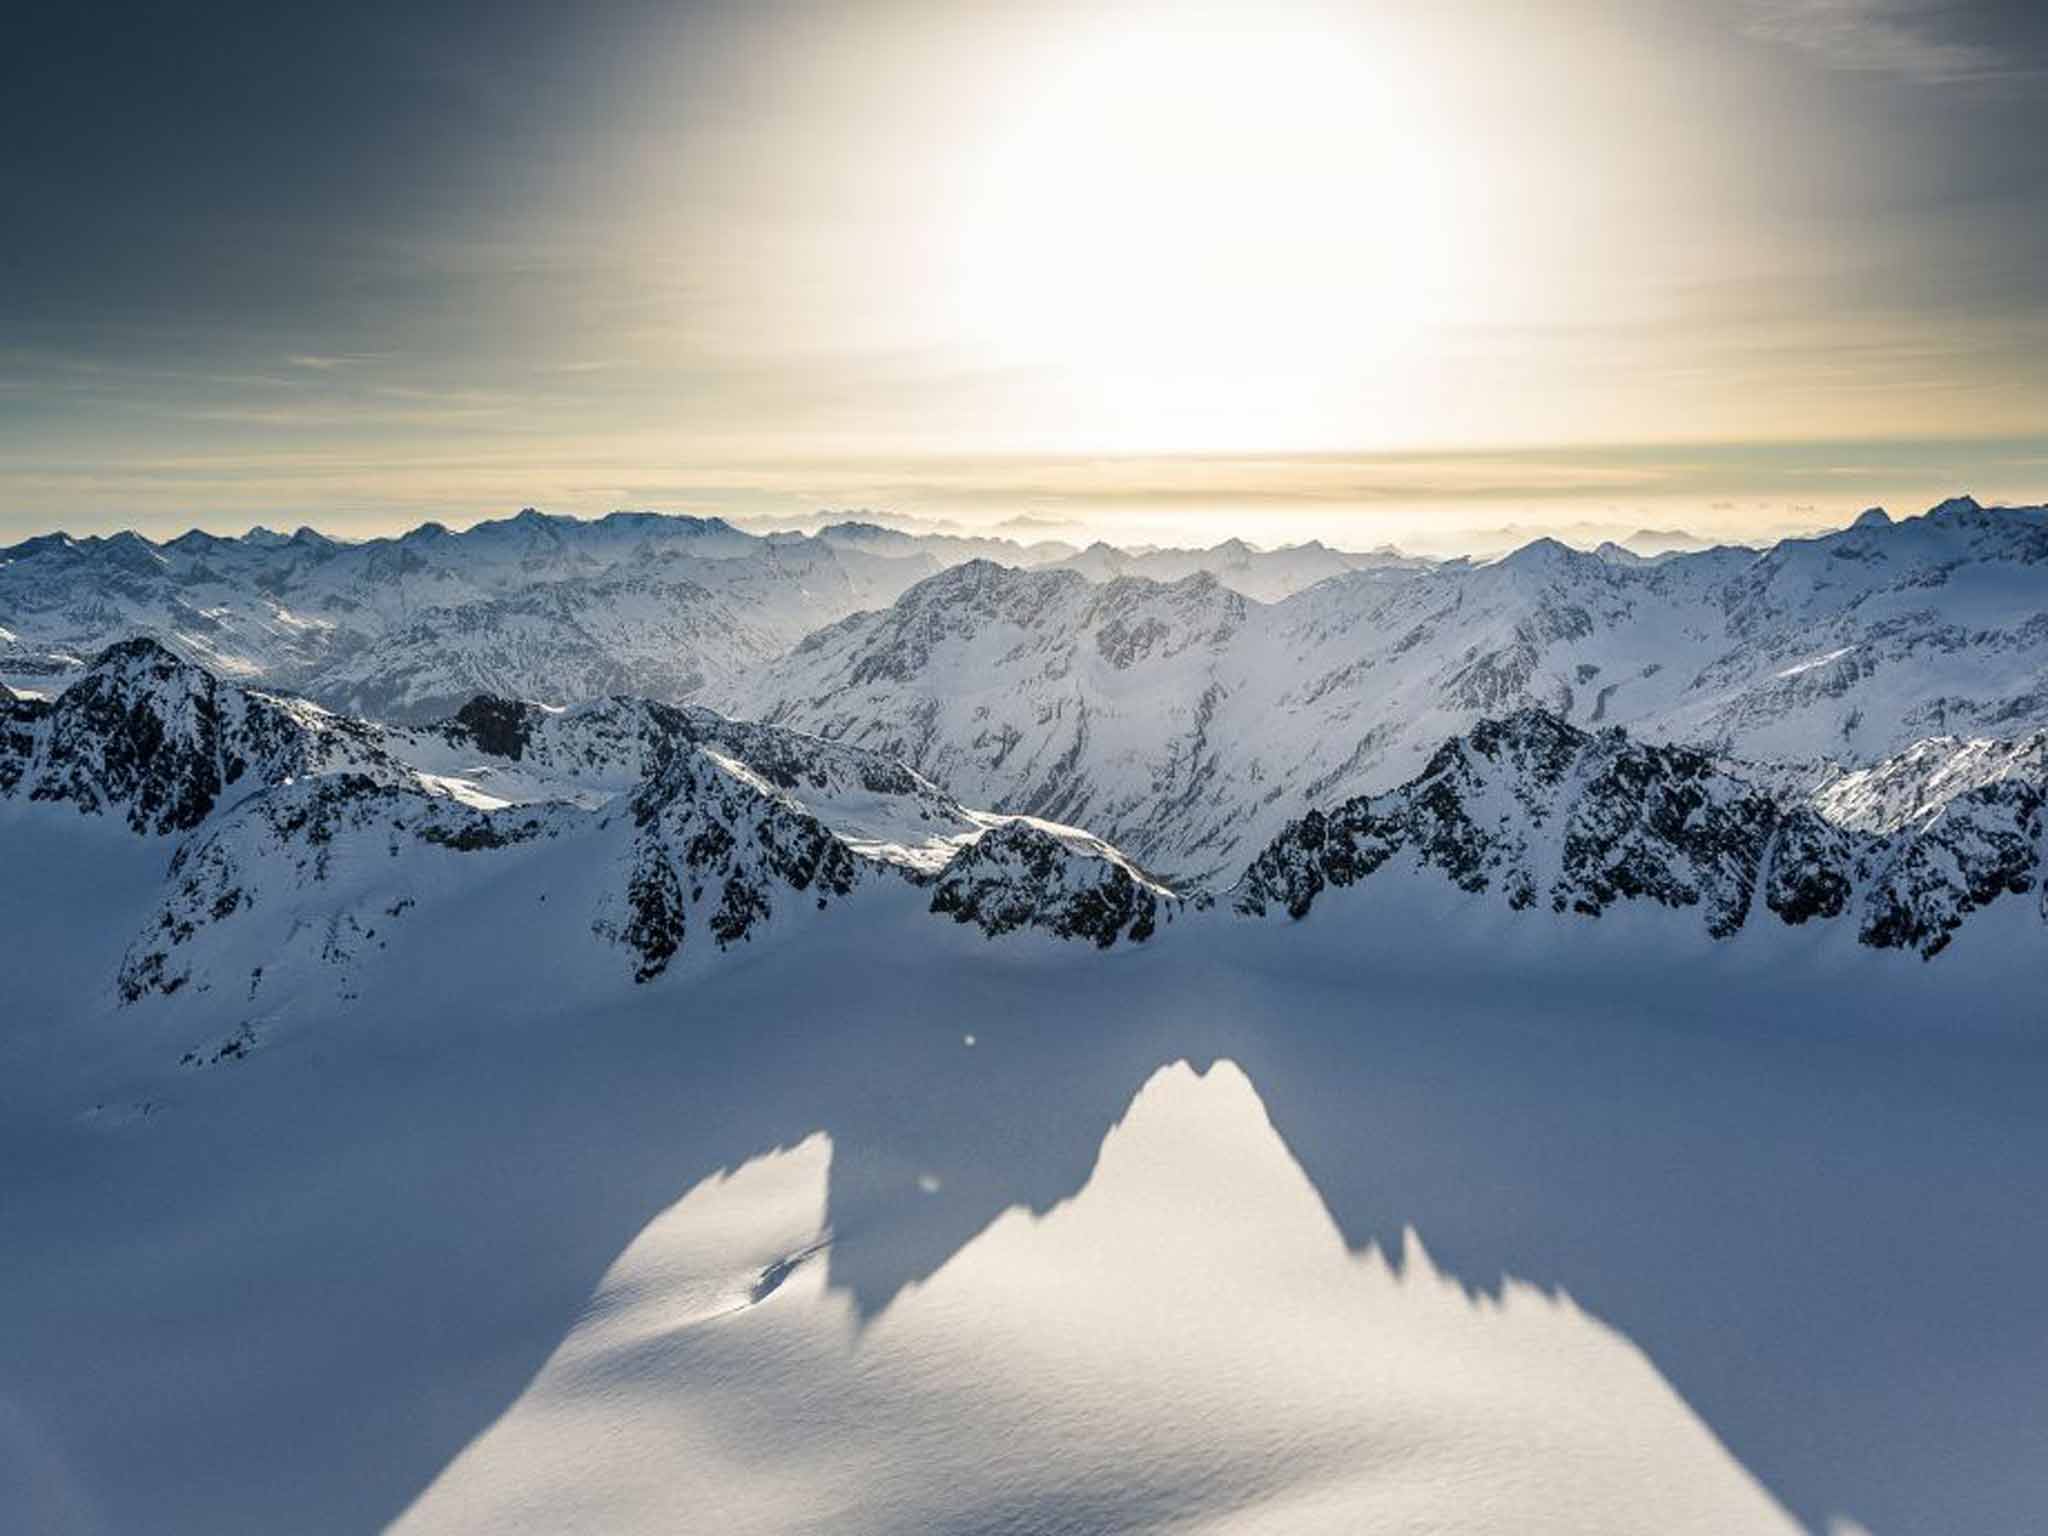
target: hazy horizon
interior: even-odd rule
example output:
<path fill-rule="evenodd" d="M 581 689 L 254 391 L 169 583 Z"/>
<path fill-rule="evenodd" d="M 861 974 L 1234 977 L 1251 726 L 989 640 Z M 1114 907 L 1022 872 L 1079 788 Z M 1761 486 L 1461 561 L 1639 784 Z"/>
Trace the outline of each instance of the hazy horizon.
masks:
<path fill-rule="evenodd" d="M 789 520 L 840 504 L 975 525 L 1036 516 L 1129 542 L 1421 542 L 1507 523 L 1677 526 L 1749 539 L 1971 492 L 1986 502 L 2048 500 L 2048 160 L 2048 17 L 2003 0 L 1576 0 L 1555 6 L 1250 3 L 964 6 L 950 0 L 490 6 L 432 0 L 327 14 L 235 5 L 107 28 L 86 12 L 27 19 L 0 107 L 16 176 L 0 345 L 0 535 L 310 522 L 352 537 L 532 506 L 587 516 L 622 506 Z"/>
<path fill-rule="evenodd" d="M 1645 536 L 1644 543 L 1680 548 L 1686 540 L 1767 547 L 1782 540 L 1818 536 L 1844 528 L 1869 508 L 1861 505 L 1838 516 L 1821 514 L 1817 507 L 1789 507 L 1790 519 L 1776 524 L 1757 521 L 1771 510 L 1767 503 L 1746 507 L 1722 503 L 1705 522 L 1658 516 L 1652 507 L 1630 521 L 1620 505 L 1593 506 L 1570 518 L 1510 507 L 1526 516 L 1434 526 L 1413 524 L 1379 539 L 1310 532 L 1294 537 L 1257 536 L 1229 523 L 1174 522 L 1170 511 L 1156 524 L 1135 523 L 1121 530 L 1101 521 L 1047 514 L 1019 514 L 988 521 L 901 513 L 885 507 L 823 506 L 799 513 L 725 513 L 703 508 L 618 507 L 578 512 L 546 507 L 488 509 L 467 517 L 414 517 L 371 528 L 287 515 L 251 522 L 221 515 L 170 528 L 76 525 L 41 529 L 23 536 L 105 537 L 132 530 L 160 545 L 193 531 L 231 539 L 263 531 L 284 535 L 306 529 L 343 543 L 397 538 L 429 525 L 464 531 L 536 511 L 551 517 L 589 523 L 614 515 L 717 518 L 751 535 L 814 534 L 833 524 L 867 523 L 912 535 L 1010 541 L 1022 548 L 1048 543 L 1082 547 L 1099 542 L 1123 549 L 1206 549 L 1234 540 L 1266 552 L 1315 543 L 1355 553 L 1386 548 L 1429 557 L 1493 556 L 1546 537 L 1583 550 Z M 1877 507 L 1895 520 L 1917 517 L 1949 497 L 1932 502 Z M 2034 505 L 2005 498 L 1974 498 L 1990 507 Z M 1742 519 L 1740 531 L 1727 524 Z"/>

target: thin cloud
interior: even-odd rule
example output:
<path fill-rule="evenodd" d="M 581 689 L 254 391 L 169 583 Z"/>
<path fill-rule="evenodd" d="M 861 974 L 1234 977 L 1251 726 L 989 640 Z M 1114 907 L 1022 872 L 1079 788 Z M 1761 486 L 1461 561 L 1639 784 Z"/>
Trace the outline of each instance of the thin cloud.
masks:
<path fill-rule="evenodd" d="M 284 359 L 290 366 L 323 372 L 351 367 L 364 362 L 375 360 L 376 354 L 347 354 L 333 355 L 311 354 L 293 354 Z"/>
<path fill-rule="evenodd" d="M 1830 69 L 1888 75 L 1923 84 L 1951 84 L 1984 81 L 2039 73 L 2039 64 L 1982 42 L 1960 38 L 1945 30 L 1953 25 L 1957 7 L 1920 0 L 1751 0 L 1748 29 L 1752 34 L 1799 49 Z"/>

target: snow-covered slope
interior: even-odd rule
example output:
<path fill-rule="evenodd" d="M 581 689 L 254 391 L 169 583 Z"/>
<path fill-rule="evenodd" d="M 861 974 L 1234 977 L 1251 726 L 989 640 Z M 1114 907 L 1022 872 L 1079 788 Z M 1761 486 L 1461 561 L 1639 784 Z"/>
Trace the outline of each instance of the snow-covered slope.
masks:
<path fill-rule="evenodd" d="M 1231 863 L 1245 776 L 1260 773 L 1256 746 L 1234 735 L 1233 678 L 1249 688 L 1250 655 L 1263 649 L 1247 618 L 1271 613 L 1204 573 L 1167 586 L 1133 577 L 1095 585 L 1073 570 L 1021 572 L 974 561 L 919 584 L 888 610 L 854 617 L 810 637 L 733 707 L 738 712 L 895 755 L 972 801 L 978 796 L 1007 810 L 1088 826 L 1161 868 L 1199 874 Z"/>
<path fill-rule="evenodd" d="M 1863 767 L 1927 737 L 1959 731 L 2008 736 L 2048 724 L 2048 517 L 2041 509 L 1983 509 L 1964 498 L 1902 523 L 1874 515 L 1839 533 L 1757 552 L 1733 547 L 1621 564 L 1542 540 L 1492 564 L 1359 571 L 1325 580 L 1279 603 L 1256 603 L 1205 574 L 1165 585 L 1129 575 L 1091 586 L 1075 572 L 968 564 L 927 579 L 882 612 L 856 615 L 816 634 L 720 704 L 734 711 L 892 753 L 977 803 L 1082 823 L 1179 880 L 1225 880 L 1306 807 L 1392 787 L 1415 773 L 1440 742 L 1480 719 L 1535 705 L 1578 725 L 1625 724 L 1638 735 L 1746 758 Z"/>
<path fill-rule="evenodd" d="M 1814 803 L 1824 816 L 1841 826 L 1876 832 L 1890 832 L 1932 819 L 1961 795 L 2012 779 L 2048 783 L 2048 732 L 2036 732 L 2013 740 L 1930 738 L 1869 768 L 1833 775 L 1813 794 Z"/>
<path fill-rule="evenodd" d="M 931 915 L 908 883 L 871 889 L 696 971 L 635 988 L 617 949 L 589 943 L 566 836 L 495 850 L 400 850 L 401 873 L 498 860 L 492 876 L 378 926 L 351 997 L 307 995 L 299 1027 L 238 1031 L 237 989 L 99 1013 L 83 976 L 103 927 L 130 915 L 124 851 L 163 849 L 108 818 L 8 802 L 0 846 L 45 876 L 0 883 L 0 930 L 38 963 L 37 1010 L 2 1009 L 0 1529 L 42 1532 L 717 1531 L 1337 1532 L 1454 1530 L 1488 1536 L 1678 1532 L 1994 1536 L 2027 1529 L 2048 1492 L 2035 1411 L 2048 1340 L 2040 1305 L 2044 958 L 2000 902 L 1982 916 L 2010 931 L 1934 963 L 1850 946 L 1852 964 L 1813 963 L 1809 927 L 1706 941 L 1695 913 L 1570 919 L 1436 886 L 1368 881 L 1295 924 L 1210 917 L 1135 946 L 986 938 Z M 335 879 L 393 857 L 337 833 Z M 1536 957 L 1501 939 L 1517 926 L 1549 941 Z"/>

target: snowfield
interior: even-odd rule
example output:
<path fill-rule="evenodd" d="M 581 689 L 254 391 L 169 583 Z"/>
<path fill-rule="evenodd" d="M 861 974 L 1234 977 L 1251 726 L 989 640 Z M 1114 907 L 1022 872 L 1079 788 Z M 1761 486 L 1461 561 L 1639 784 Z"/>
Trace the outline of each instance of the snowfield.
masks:
<path fill-rule="evenodd" d="M 2042 1524 L 2048 1116 L 2048 521 L 1965 502 L 1767 551 L 1584 555 L 1542 543 L 1485 566 L 1331 552 L 1034 550 L 1031 570 L 989 563 L 1001 549 L 848 525 L 761 540 L 711 520 L 540 518 L 345 547 L 319 538 L 37 540 L 1 553 L 0 843 L 0 1532 L 200 1533 L 1358 1533 L 2007 1536 Z M 677 700 L 749 692 L 763 720 Z"/>
<path fill-rule="evenodd" d="M 635 987 L 536 919 L 539 875 L 507 881 L 400 941 L 352 1005 L 321 1004 L 241 1057 L 179 1066 L 203 1011 L 12 1018 L 5 1044 L 4 1525 L 40 1531 L 407 1530 L 1614 1530 L 1748 1531 L 1999 1532 L 2022 1528 L 2048 1497 L 2033 1411 L 2048 1334 L 2036 1287 L 2048 1246 L 2035 1206 L 2048 1144 L 2037 915 L 2013 903 L 1937 963 L 1763 929 L 1717 945 L 1671 913 L 1620 912 L 1566 950 L 1552 916 L 1498 910 L 1452 888 L 1338 892 L 1299 925 L 1220 924 L 1200 946 L 1094 947 L 933 923 L 904 889 L 848 918 L 777 931 L 720 964 Z M 120 914 L 137 842 L 80 858 L 69 904 L 6 889 L 4 917 L 68 998 L 107 957 L 77 936 Z M 49 821 L 7 837 L 31 857 L 54 853 Z"/>

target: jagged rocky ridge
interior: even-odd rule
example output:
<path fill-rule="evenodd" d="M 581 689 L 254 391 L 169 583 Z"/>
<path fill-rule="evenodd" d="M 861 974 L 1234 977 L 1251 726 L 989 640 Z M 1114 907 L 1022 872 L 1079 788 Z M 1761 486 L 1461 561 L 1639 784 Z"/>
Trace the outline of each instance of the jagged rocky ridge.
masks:
<path fill-rule="evenodd" d="M 58 701 L 0 700 L 0 800 L 66 803 L 81 816 L 114 816 L 142 836 L 180 836 L 158 914 L 130 948 L 116 984 L 122 1000 L 233 988 L 253 1007 L 309 979 L 347 999 L 360 970 L 419 909 L 482 891 L 552 844 L 570 851 L 552 884 L 586 905 L 582 928 L 629 952 L 634 979 L 651 981 L 684 954 L 749 942 L 781 916 L 825 909 L 865 884 L 909 888 L 936 911 L 994 934 L 1023 926 L 1104 944 L 1147 936 L 1162 889 L 1136 876 L 1114 850 L 1070 828 L 1030 824 L 969 809 L 900 764 L 842 744 L 637 699 L 607 699 L 569 712 L 482 697 L 434 728 L 390 729 L 225 683 L 146 639 L 113 646 Z M 922 897 L 964 849 L 972 872 Z M 1031 852 L 1016 864 L 997 849 Z"/>
<path fill-rule="evenodd" d="M 1230 896 L 1241 914 L 1306 916 L 1326 891 L 1404 874 L 1439 878 L 1517 909 L 1596 917 L 1627 901 L 1698 911 L 1708 936 L 1728 939 L 1749 923 L 1773 919 L 1791 925 L 1848 918 L 1865 945 L 1938 955 L 1971 913 L 2000 898 L 2042 891 L 2042 811 L 2048 788 L 2035 755 L 2030 773 L 1999 754 L 2015 770 L 1974 784 L 1956 776 L 1918 799 L 1919 812 L 1885 833 L 1829 820 L 1825 792 L 1815 804 L 1790 803 L 1731 774 L 1706 753 L 1633 741 L 1618 729 L 1588 734 L 1540 710 L 1483 723 L 1442 746 L 1418 778 L 1388 794 L 1355 798 L 1297 820 L 1259 856 Z"/>
<path fill-rule="evenodd" d="M 609 697 L 565 710 L 480 694 L 448 720 L 423 729 L 390 733 L 399 756 L 451 786 L 459 784 L 481 801 L 601 796 L 629 791 L 663 770 L 680 749 L 692 745 L 714 748 L 774 787 L 832 809 L 835 828 L 843 835 L 881 841 L 890 830 L 913 842 L 971 830 L 981 824 L 957 800 L 893 758 L 796 732 L 732 719 L 702 706 L 674 706 L 635 697 Z"/>
<path fill-rule="evenodd" d="M 1849 922 L 1861 944 L 1933 957 L 1987 904 L 2042 893 L 2043 742 L 1930 742 L 1865 772 L 1834 777 L 1809 796 L 1750 782 L 1705 753 L 1578 729 L 1541 710 L 1523 710 L 1447 741 L 1408 785 L 1299 817 L 1254 862 L 1216 910 L 1148 874 L 1113 846 L 1067 826 L 970 810 L 904 765 L 858 748 L 690 709 L 617 698 L 568 712 L 482 697 L 437 727 L 384 728 L 232 685 L 142 640 L 110 648 L 59 701 L 0 700 L 0 802 L 69 808 L 175 844 L 157 917 L 129 948 L 115 985 L 123 1001 L 193 992 L 261 1012 L 311 986 L 347 999 L 387 945 L 427 910 L 521 881 L 557 903 L 541 934 L 573 956 L 578 933 L 595 935 L 638 982 L 887 888 L 991 938 L 1025 928 L 1102 947 L 1147 942 L 1180 916 L 1307 916 L 1332 891 L 1374 880 L 1436 879 L 1509 908 L 1581 921 L 1633 902 L 1696 914 L 1705 937 L 1723 940 L 1760 921 L 1796 927 Z"/>

